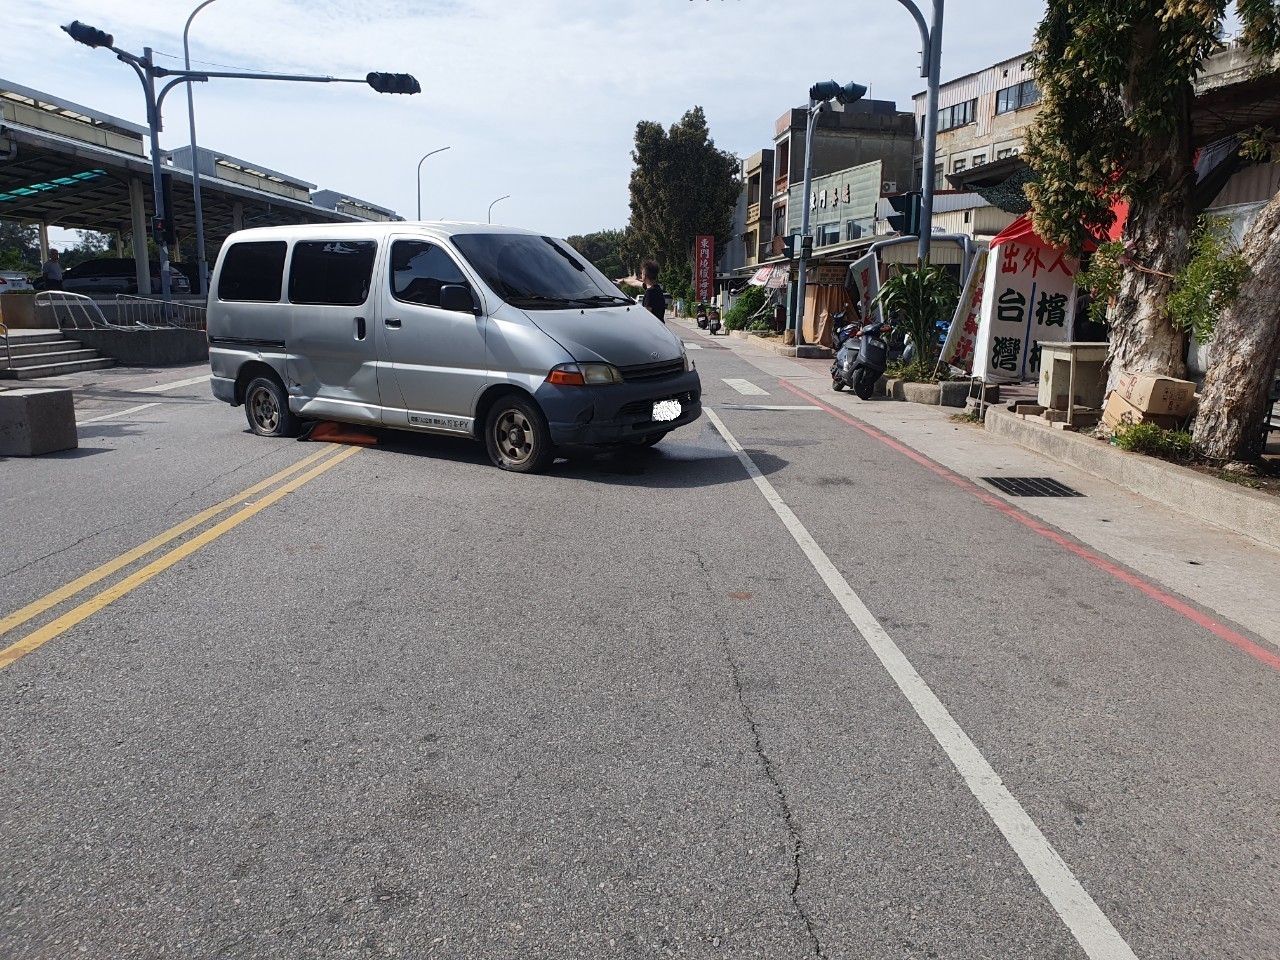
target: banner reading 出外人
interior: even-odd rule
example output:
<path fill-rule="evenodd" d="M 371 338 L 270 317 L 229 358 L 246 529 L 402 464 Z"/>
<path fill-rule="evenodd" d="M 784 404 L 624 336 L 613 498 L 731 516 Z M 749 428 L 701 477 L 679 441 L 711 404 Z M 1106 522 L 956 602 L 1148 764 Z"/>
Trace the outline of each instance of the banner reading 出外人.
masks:
<path fill-rule="evenodd" d="M 972 369 L 973 375 L 989 382 L 1018 382 L 1039 375 L 1040 343 L 1062 342 L 1070 340 L 1076 292 L 1073 280 L 1079 261 L 1044 244 L 1027 226 L 1015 235 L 1003 239 L 1022 223 L 1018 221 L 993 241 L 987 263 Z"/>
<path fill-rule="evenodd" d="M 975 256 L 967 281 L 957 305 L 941 355 L 941 361 L 972 376 L 976 339 L 979 332 L 979 321 L 986 278 L 986 268 L 990 251 L 982 250 Z"/>
<path fill-rule="evenodd" d="M 852 282 L 853 289 L 851 294 L 858 308 L 860 320 L 864 323 L 881 323 L 881 312 L 879 303 L 875 303 L 880 288 L 879 281 L 879 266 L 876 254 L 870 253 L 851 264 L 849 268 L 849 278 Z"/>
<path fill-rule="evenodd" d="M 714 295 L 714 238 L 710 236 L 697 236 L 695 243 L 694 281 L 695 299 L 703 302 L 710 301 Z"/>

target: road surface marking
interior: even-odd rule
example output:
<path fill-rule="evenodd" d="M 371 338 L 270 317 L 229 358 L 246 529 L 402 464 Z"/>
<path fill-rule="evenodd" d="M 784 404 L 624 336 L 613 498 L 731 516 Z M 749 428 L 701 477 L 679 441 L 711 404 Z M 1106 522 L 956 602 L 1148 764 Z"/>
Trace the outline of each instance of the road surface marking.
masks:
<path fill-rule="evenodd" d="M 821 410 L 822 408 L 815 405 L 773 405 L 751 404 L 724 403 L 716 405 L 725 409 L 758 411 Z"/>
<path fill-rule="evenodd" d="M 270 487 L 310 465 L 338 448 L 339 444 L 327 444 L 321 449 L 287 468 L 231 497 L 199 513 L 26 606 L 0 619 L 0 636 L 28 621 L 200 525 L 211 518 L 241 503 L 248 498 Z"/>
<path fill-rule="evenodd" d="M 927 727 L 1053 907 L 1091 960 L 1136 960 L 1135 954 L 1082 886 L 1054 848 L 950 713 L 865 605 L 715 412 L 707 409 L 707 415 L 853 624 Z"/>
<path fill-rule="evenodd" d="M 85 620 L 253 516 L 282 498 L 360 451 L 361 447 L 349 446 L 341 452 L 274 490 L 189 540 L 176 547 L 104 591 L 0 652 L 0 670 Z"/>
<path fill-rule="evenodd" d="M 1153 584 L 1125 570 L 1041 523 L 1006 501 L 979 488 L 968 480 L 870 426 L 837 410 L 789 383 L 782 382 L 782 386 L 802 398 L 812 400 L 826 411 L 903 454 L 941 477 L 966 490 L 1016 521 L 1078 556 L 1087 562 L 1131 586 L 1258 660 L 1280 671 L 1280 656 L 1160 589 Z"/>
<path fill-rule="evenodd" d="M 682 341 L 686 349 L 699 350 L 704 348 L 701 344 L 694 343 L 690 341 Z"/>
<path fill-rule="evenodd" d="M 760 396 L 768 396 L 768 391 L 764 390 L 747 380 L 743 379 L 738 379 L 722 378 L 723 382 L 741 394 L 745 395 Z"/>
<path fill-rule="evenodd" d="M 83 420 L 76 420 L 77 426 L 94 423 L 138 412 L 151 407 L 159 405 L 159 402 L 149 402 L 112 413 Z"/>
<path fill-rule="evenodd" d="M 157 393 L 188 386 L 192 386 L 208 382 L 210 378 L 209 375 L 202 376 L 174 382 L 142 388 L 132 392 L 151 393 Z"/>

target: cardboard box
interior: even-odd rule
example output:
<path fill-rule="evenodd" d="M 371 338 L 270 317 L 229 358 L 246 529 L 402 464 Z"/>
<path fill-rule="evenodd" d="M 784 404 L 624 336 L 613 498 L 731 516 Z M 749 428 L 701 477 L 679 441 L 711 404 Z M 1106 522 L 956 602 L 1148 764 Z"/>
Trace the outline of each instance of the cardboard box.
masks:
<path fill-rule="evenodd" d="M 1113 393 L 1119 395 L 1133 408 L 1144 413 L 1185 417 L 1192 412 L 1195 402 L 1195 386 L 1194 382 L 1146 374 L 1123 374 L 1116 382 Z"/>
<path fill-rule="evenodd" d="M 1176 429 L 1185 418 L 1166 414 L 1154 414 L 1140 410 L 1131 403 L 1117 390 L 1109 394 L 1102 413 L 1102 422 L 1113 432 L 1122 426 L 1145 422 L 1153 422 L 1165 429 Z"/>

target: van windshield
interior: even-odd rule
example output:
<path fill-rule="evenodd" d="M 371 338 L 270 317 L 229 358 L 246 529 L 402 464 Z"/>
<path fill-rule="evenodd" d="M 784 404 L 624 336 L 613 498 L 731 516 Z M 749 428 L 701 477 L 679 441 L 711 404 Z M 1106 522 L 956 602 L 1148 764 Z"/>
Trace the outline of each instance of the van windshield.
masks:
<path fill-rule="evenodd" d="M 556 309 L 602 307 L 622 304 L 633 305 L 633 301 L 621 295 L 618 289 L 593 266 L 564 241 L 537 235 L 476 233 L 455 235 L 452 239 L 457 248 L 493 291 L 511 305 L 524 309 Z"/>

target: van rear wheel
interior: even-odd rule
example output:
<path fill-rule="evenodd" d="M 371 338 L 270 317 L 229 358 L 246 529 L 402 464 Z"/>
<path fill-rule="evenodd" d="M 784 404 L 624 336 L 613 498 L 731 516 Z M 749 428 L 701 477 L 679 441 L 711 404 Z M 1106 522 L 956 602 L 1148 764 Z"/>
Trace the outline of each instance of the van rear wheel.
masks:
<path fill-rule="evenodd" d="M 553 460 L 555 451 L 546 419 L 535 402 L 521 395 L 509 394 L 500 398 L 490 409 L 486 419 L 485 434 L 486 446 L 491 462 L 499 468 L 513 472 L 532 473 L 545 469 Z"/>
<path fill-rule="evenodd" d="M 250 429 L 257 435 L 271 437 L 287 437 L 296 436 L 300 429 L 300 421 L 289 409 L 287 397 L 283 388 L 275 379 L 263 376 L 252 379 L 245 389 L 245 404 L 246 416 Z"/>

